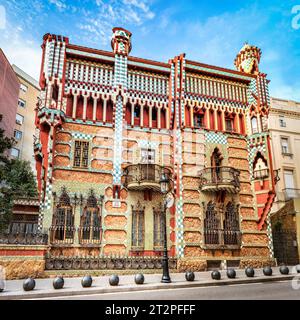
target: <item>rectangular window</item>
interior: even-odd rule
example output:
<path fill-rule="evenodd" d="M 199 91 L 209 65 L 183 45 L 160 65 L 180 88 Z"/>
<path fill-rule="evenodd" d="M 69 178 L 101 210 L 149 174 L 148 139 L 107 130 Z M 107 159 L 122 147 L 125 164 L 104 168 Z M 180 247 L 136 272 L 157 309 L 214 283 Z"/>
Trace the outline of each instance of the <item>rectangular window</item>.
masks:
<path fill-rule="evenodd" d="M 154 250 L 162 250 L 164 243 L 164 215 L 163 211 L 159 210 L 155 210 L 154 213 Z"/>
<path fill-rule="evenodd" d="M 24 108 L 25 108 L 26 104 L 26 101 L 22 100 L 24 99 L 19 99 L 18 102 L 18 106 Z"/>
<path fill-rule="evenodd" d="M 284 170 L 284 174 L 285 188 L 288 189 L 293 189 L 295 188 L 294 183 L 294 174 L 293 170 Z"/>
<path fill-rule="evenodd" d="M 14 133 L 14 138 L 18 141 L 20 141 L 22 138 L 22 132 L 18 130 L 15 130 Z"/>
<path fill-rule="evenodd" d="M 132 213 L 132 249 L 135 250 L 143 250 L 144 248 L 144 211 L 140 210 L 133 210 Z"/>
<path fill-rule="evenodd" d="M 155 164 L 155 150 L 151 149 L 142 149 L 141 152 L 141 163 L 146 164 Z"/>
<path fill-rule="evenodd" d="M 289 142 L 288 138 L 281 137 L 281 144 L 282 152 L 283 154 L 287 154 L 290 153 L 289 148 Z"/>
<path fill-rule="evenodd" d="M 74 159 L 74 167 L 82 168 L 86 168 L 88 167 L 89 149 L 89 143 L 90 142 L 77 140 L 76 142 L 75 140 Z"/>
<path fill-rule="evenodd" d="M 227 118 L 225 119 L 226 131 L 233 131 L 233 120 L 231 118 Z"/>
<path fill-rule="evenodd" d="M 12 148 L 11 151 L 11 156 L 15 158 L 19 158 L 20 150 L 16 148 Z"/>
<path fill-rule="evenodd" d="M 22 125 L 24 121 L 24 117 L 22 115 L 18 114 L 16 114 L 16 122 L 17 124 Z"/>
<path fill-rule="evenodd" d="M 20 86 L 20 90 L 24 92 L 27 92 L 28 88 L 27 86 L 21 83 Z"/>
<path fill-rule="evenodd" d="M 286 123 L 284 117 L 285 116 L 279 116 L 279 121 L 280 127 L 286 127 Z"/>
<path fill-rule="evenodd" d="M 200 114 L 195 114 L 194 117 L 194 127 L 197 128 L 203 128 L 204 126 L 204 115 Z"/>

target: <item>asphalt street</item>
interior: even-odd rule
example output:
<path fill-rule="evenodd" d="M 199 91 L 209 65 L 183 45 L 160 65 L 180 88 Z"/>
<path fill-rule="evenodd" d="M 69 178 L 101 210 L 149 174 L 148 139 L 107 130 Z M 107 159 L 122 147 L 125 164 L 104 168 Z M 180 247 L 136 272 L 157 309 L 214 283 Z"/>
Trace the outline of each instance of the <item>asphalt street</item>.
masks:
<path fill-rule="evenodd" d="M 132 300 L 262 300 L 266 299 L 271 300 L 300 300 L 300 288 L 294 290 L 292 286 L 292 281 L 287 281 L 247 284 L 242 284 L 218 286 L 193 288 L 186 288 L 162 290 L 131 292 L 113 293 L 89 295 L 46 298 L 50 300 Z"/>

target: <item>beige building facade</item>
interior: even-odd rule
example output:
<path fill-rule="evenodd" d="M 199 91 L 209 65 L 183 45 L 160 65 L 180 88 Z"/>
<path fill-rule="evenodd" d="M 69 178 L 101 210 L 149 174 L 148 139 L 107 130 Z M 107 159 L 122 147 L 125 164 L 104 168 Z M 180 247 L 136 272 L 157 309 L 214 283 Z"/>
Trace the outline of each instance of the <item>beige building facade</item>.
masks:
<path fill-rule="evenodd" d="M 300 198 L 300 102 L 291 101 L 282 99 L 272 98 L 271 101 L 271 107 L 269 117 L 269 129 L 272 137 L 273 163 L 275 171 L 278 169 L 278 178 L 281 178 L 276 185 L 276 198 L 272 210 L 273 214 L 283 207 L 288 200 Z"/>
<path fill-rule="evenodd" d="M 17 143 L 12 149 L 10 154 L 14 157 L 31 162 L 31 166 L 34 173 L 36 175 L 35 163 L 34 159 L 33 150 L 34 137 L 35 129 L 35 110 L 40 90 L 39 84 L 36 80 L 19 68 L 13 64 L 13 68 L 20 82 L 20 86 L 18 104 L 16 117 L 16 121 L 14 133 L 14 137 Z"/>

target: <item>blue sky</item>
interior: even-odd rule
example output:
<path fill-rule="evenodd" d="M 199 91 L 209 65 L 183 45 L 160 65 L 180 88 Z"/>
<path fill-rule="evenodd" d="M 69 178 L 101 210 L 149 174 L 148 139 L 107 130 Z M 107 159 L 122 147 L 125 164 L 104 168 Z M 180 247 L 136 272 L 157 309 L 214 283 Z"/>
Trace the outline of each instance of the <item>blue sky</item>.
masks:
<path fill-rule="evenodd" d="M 0 0 L 0 45 L 11 62 L 16 64 L 35 78 L 38 78 L 40 65 L 42 36 L 47 32 L 68 36 L 71 43 L 107 50 L 111 50 L 110 45 L 111 29 L 115 26 L 121 26 L 128 29 L 133 33 L 132 40 L 133 44 L 132 55 L 162 61 L 166 61 L 174 56 L 184 52 L 189 59 L 225 67 L 232 68 L 235 56 L 245 41 L 260 47 L 263 53 L 260 67 L 261 71 L 267 73 L 270 80 L 271 95 L 278 97 L 300 101 L 300 20 L 296 16 L 297 10 L 300 15 L 300 0 L 293 1 L 263 0 L 212 0 L 208 1 L 184 0 L 175 1 L 145 0 L 42 0 Z"/>

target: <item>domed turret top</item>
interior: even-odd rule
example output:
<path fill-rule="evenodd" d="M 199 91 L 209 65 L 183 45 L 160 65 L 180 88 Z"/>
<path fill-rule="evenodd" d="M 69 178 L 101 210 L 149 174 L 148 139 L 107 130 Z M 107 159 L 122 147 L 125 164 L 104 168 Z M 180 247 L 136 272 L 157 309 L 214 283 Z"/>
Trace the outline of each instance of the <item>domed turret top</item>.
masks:
<path fill-rule="evenodd" d="M 238 53 L 234 63 L 238 71 L 239 71 L 251 74 L 257 74 L 259 71 L 259 65 L 261 54 L 261 49 L 255 46 L 250 45 L 246 42 Z"/>
<path fill-rule="evenodd" d="M 112 48 L 115 54 L 128 55 L 130 52 L 132 47 L 131 46 L 131 32 L 123 28 L 117 27 L 113 28 L 113 33 L 111 43 Z"/>

